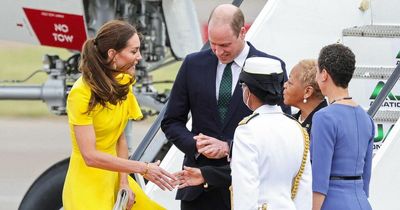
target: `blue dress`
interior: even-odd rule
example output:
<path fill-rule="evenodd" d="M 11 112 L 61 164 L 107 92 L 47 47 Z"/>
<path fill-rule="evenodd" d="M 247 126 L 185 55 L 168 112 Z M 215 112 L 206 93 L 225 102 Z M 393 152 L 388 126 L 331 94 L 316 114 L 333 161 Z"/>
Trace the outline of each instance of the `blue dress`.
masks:
<path fill-rule="evenodd" d="M 373 119 L 359 106 L 352 106 L 340 104 L 333 104 L 315 113 L 313 119 L 313 125 L 311 131 L 311 152 L 313 183 L 313 191 L 318 192 L 325 195 L 326 197 L 322 206 L 323 210 L 336 209 L 345 210 L 372 209 L 367 199 L 369 192 L 369 185 L 371 173 L 372 153 L 373 149 L 374 127 Z M 363 178 L 356 180 L 330 180 L 330 176 L 360 176 Z"/>

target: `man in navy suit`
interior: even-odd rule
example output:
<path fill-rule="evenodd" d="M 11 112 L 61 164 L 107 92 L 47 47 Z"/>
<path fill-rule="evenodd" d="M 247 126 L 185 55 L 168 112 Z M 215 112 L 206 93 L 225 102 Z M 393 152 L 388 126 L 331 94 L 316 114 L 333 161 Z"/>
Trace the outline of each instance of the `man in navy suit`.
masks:
<path fill-rule="evenodd" d="M 208 23 L 208 33 L 211 49 L 202 51 L 188 55 L 183 62 L 175 80 L 161 127 L 167 138 L 179 149 L 185 154 L 183 165 L 201 169 L 201 173 L 207 184 L 178 189 L 176 199 L 181 200 L 181 210 L 188 210 L 226 210 L 230 210 L 230 195 L 228 187 L 208 187 L 208 180 L 215 183 L 221 176 L 229 176 L 229 172 L 220 174 L 215 168 L 228 165 L 227 157 L 229 154 L 234 132 L 239 122 L 246 116 L 252 113 L 242 101 L 242 90 L 238 83 L 238 78 L 247 57 L 267 57 L 279 60 L 285 73 L 285 82 L 287 78 L 284 62 L 278 58 L 259 51 L 249 43 L 245 41 L 246 30 L 244 26 L 244 16 L 239 8 L 230 4 L 224 4 L 216 7 L 211 14 Z M 230 82 L 228 103 L 225 108 L 220 108 L 222 101 L 220 94 L 227 89 L 221 89 L 226 80 L 224 75 L 226 68 L 230 75 Z M 191 131 L 186 128 L 189 111 L 192 118 L 192 127 Z M 284 112 L 290 112 L 290 107 L 284 107 Z"/>

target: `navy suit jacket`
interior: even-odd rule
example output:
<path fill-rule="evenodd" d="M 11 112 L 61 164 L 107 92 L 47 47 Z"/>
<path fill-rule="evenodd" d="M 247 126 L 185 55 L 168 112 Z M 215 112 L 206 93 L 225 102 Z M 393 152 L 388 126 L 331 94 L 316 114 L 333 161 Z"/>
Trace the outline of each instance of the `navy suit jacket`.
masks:
<path fill-rule="evenodd" d="M 188 55 L 184 60 L 178 73 L 172 89 L 164 118 L 161 123 L 161 127 L 167 138 L 170 141 L 185 154 L 184 165 L 192 167 L 213 166 L 219 166 L 228 165 L 227 158 L 217 159 L 209 159 L 202 155 L 197 158 L 194 157 L 197 152 L 194 136 L 200 133 L 228 142 L 232 141 L 235 129 L 241 120 L 252 113 L 243 102 L 242 97 L 242 90 L 237 82 L 235 89 L 230 102 L 227 119 L 225 124 L 221 124 L 219 120 L 217 108 L 216 85 L 216 73 L 218 62 L 217 56 L 209 49 Z M 195 186 L 178 190 L 176 198 L 180 200 L 190 201 L 195 199 L 206 190 L 201 186 Z M 285 68 L 285 63 L 280 59 L 257 50 L 249 43 L 250 48 L 248 57 L 267 57 L 280 60 L 285 76 L 285 81 L 287 81 L 287 76 Z M 186 127 L 189 112 L 191 113 L 192 121 L 192 129 L 190 132 Z M 290 108 L 285 106 L 284 110 L 289 113 Z M 226 189 L 227 195 L 229 200 L 228 188 Z"/>

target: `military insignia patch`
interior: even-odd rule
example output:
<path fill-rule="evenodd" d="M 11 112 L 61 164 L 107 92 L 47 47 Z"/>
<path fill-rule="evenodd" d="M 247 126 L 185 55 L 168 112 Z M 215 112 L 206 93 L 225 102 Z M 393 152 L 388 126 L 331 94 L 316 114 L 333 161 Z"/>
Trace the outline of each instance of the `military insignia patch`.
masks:
<path fill-rule="evenodd" d="M 242 119 L 239 123 L 239 125 L 243 125 L 248 123 L 250 120 L 259 115 L 259 113 L 254 113 Z"/>

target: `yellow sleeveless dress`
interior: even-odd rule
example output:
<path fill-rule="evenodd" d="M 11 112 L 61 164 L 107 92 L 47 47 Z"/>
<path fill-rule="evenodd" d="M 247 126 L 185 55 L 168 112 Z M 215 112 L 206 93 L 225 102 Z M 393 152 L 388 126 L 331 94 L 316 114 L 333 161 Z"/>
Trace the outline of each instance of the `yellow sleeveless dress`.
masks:
<path fill-rule="evenodd" d="M 108 108 L 103 108 L 97 105 L 90 115 L 84 114 L 87 110 L 91 92 L 90 88 L 85 83 L 81 77 L 74 84 L 69 94 L 67 101 L 67 107 L 72 145 L 72 151 L 68 170 L 63 190 L 63 206 L 65 210 L 111 210 L 116 199 L 119 186 L 119 173 L 101 169 L 86 166 L 76 141 L 73 125 L 93 125 L 95 130 L 96 138 L 96 146 L 97 150 L 116 156 L 116 144 L 119 137 L 122 133 L 127 123 L 128 119 L 139 119 L 143 116 L 131 88 L 126 100 L 116 105 L 108 104 Z M 165 209 L 150 199 L 133 179 L 129 177 L 129 184 L 135 195 L 136 202 L 133 206 L 132 210 L 153 210 Z M 121 74 L 116 77 L 122 82 L 126 83 L 131 77 L 125 74 Z"/>

